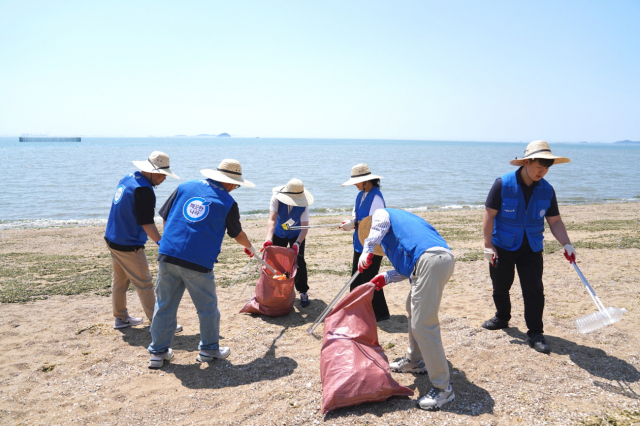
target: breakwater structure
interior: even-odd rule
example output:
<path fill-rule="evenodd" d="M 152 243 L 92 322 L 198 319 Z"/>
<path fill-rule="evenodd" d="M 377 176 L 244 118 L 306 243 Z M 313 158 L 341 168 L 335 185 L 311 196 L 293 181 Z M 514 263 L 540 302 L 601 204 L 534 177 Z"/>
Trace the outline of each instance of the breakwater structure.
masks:
<path fill-rule="evenodd" d="M 25 137 L 19 136 L 19 142 L 81 142 L 81 137 Z"/>

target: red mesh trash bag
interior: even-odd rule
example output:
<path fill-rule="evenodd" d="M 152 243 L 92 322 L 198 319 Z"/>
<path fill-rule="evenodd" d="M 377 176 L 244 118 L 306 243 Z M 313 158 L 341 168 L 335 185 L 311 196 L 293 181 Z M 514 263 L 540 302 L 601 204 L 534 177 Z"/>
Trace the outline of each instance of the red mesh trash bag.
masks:
<path fill-rule="evenodd" d="M 357 405 L 367 402 L 382 402 L 393 396 L 414 396 L 414 391 L 397 383 L 391 376 L 388 360 L 378 341 L 376 318 L 371 304 L 376 285 L 369 283 L 357 287 L 342 300 L 335 307 L 325 320 L 323 345 L 321 352 L 321 376 L 323 392 L 322 409 L 323 413 L 342 407 Z"/>
<path fill-rule="evenodd" d="M 263 250 L 262 258 L 280 273 L 288 273 L 289 278 L 284 280 L 274 279 L 271 272 L 263 266 L 261 266 L 261 274 L 257 282 L 255 289 L 255 294 L 251 300 L 241 309 L 240 313 L 249 313 L 262 314 L 274 317 L 286 315 L 293 309 L 295 298 L 294 280 L 297 269 L 297 256 L 292 249 L 275 246 L 270 246 Z"/>

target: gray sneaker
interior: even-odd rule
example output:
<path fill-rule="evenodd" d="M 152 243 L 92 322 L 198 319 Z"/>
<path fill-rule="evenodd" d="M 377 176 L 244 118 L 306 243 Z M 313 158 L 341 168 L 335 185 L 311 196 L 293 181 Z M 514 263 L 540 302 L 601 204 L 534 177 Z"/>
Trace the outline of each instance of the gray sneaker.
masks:
<path fill-rule="evenodd" d="M 174 356 L 173 352 L 171 348 L 169 348 L 168 351 L 162 354 L 151 354 L 150 358 L 150 362 L 148 368 L 153 369 L 158 369 L 164 367 L 164 361 L 170 362 Z"/>
<path fill-rule="evenodd" d="M 412 361 L 405 357 L 395 362 L 389 364 L 391 371 L 402 373 L 424 373 L 427 371 L 424 362 L 422 359 L 416 362 Z"/>
<path fill-rule="evenodd" d="M 143 323 L 143 318 L 139 318 L 133 317 L 128 316 L 126 320 L 122 320 L 118 318 L 115 319 L 114 327 L 112 328 L 116 329 L 120 329 L 139 325 Z"/>
<path fill-rule="evenodd" d="M 230 354 L 230 348 L 226 347 L 221 347 L 217 350 L 200 350 L 199 354 L 196 359 L 199 362 L 211 362 L 215 359 L 223 359 L 227 358 Z"/>
<path fill-rule="evenodd" d="M 455 400 L 455 395 L 451 386 L 449 386 L 447 390 L 445 390 L 433 387 L 425 396 L 418 400 L 418 407 L 425 410 L 434 411 L 440 409 L 444 405 L 454 400 Z"/>

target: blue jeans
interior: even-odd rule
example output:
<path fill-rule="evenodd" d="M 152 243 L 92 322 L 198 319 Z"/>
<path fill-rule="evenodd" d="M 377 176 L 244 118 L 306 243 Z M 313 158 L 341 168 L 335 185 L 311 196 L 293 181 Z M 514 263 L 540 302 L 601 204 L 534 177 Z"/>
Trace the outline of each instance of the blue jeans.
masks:
<path fill-rule="evenodd" d="M 162 354 L 167 352 L 171 345 L 177 324 L 177 311 L 186 287 L 196 308 L 199 317 L 201 340 L 198 348 L 202 350 L 219 350 L 219 331 L 220 315 L 217 305 L 217 298 L 213 271 L 206 273 L 197 272 L 183 267 L 160 261 L 156 286 L 156 300 L 153 319 L 150 331 L 153 340 L 148 349 L 151 354 Z"/>

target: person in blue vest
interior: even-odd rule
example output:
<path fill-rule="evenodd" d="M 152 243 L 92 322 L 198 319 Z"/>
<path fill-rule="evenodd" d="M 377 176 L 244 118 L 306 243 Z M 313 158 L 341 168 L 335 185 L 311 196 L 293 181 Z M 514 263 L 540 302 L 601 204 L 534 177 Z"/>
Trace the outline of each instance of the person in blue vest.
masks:
<path fill-rule="evenodd" d="M 126 296 L 130 283 L 136 289 L 146 316 L 151 322 L 153 317 L 155 294 L 144 246 L 148 238 L 157 244 L 162 240 L 154 221 L 156 198 L 153 188 L 162 183 L 169 176 L 179 179 L 170 169 L 169 155 L 155 150 L 145 161 L 133 161 L 133 164 L 141 171 L 129 174 L 120 180 L 113 198 L 104 238 L 112 258 L 113 273 L 112 282 L 112 296 L 113 314 L 115 318 L 114 329 L 120 329 L 138 325 L 144 322 L 143 318 L 130 316 L 127 309 Z"/>
<path fill-rule="evenodd" d="M 297 271 L 294 281 L 295 288 L 300 294 L 300 307 L 307 307 L 310 303 L 308 295 L 309 286 L 306 262 L 304 258 L 305 248 L 305 240 L 308 229 L 286 230 L 281 225 L 286 224 L 290 226 L 309 226 L 309 206 L 313 203 L 314 199 L 311 193 L 305 189 L 302 181 L 298 179 L 291 179 L 286 185 L 273 188 L 273 193 L 270 203 L 270 215 L 268 223 L 266 236 L 263 248 L 273 245 L 281 247 L 290 247 L 297 253 Z"/>
<path fill-rule="evenodd" d="M 152 341 L 148 348 L 151 355 L 149 368 L 160 368 L 174 357 L 171 345 L 176 324 L 176 314 L 185 289 L 187 289 L 197 310 L 200 326 L 200 337 L 198 362 L 207 362 L 228 357 L 230 353 L 230 348 L 219 346 L 219 334 L 220 314 L 218 307 L 213 268 L 218 259 L 225 232 L 238 243 L 245 247 L 244 252 L 251 257 L 255 254 L 255 250 L 241 226 L 238 206 L 230 193 L 241 186 L 255 187 L 253 183 L 243 179 L 241 165 L 237 160 L 224 159 L 216 169 L 204 169 L 200 171 L 207 179 L 189 181 L 180 185 L 168 199 L 159 212 L 164 221 L 164 232 L 159 249 L 155 312 L 151 328 Z"/>
<path fill-rule="evenodd" d="M 409 278 L 411 287 L 406 302 L 406 308 L 408 315 L 408 330 L 409 346 L 405 357 L 398 361 L 389 364 L 391 370 L 398 372 L 422 373 L 426 371 L 433 386 L 418 402 L 418 407 L 427 410 L 436 410 L 456 398 L 451 384 L 449 368 L 441 338 L 438 314 L 444 288 L 454 271 L 455 259 L 448 245 L 435 228 L 423 219 L 411 213 L 399 209 L 384 208 L 376 211 L 371 218 L 369 236 L 364 241 L 362 254 L 359 259 L 359 271 L 362 272 L 372 264 L 375 246 L 380 245 L 394 269 L 375 276 L 371 281 L 379 291 L 388 283 L 397 282 Z M 369 224 L 369 218 L 361 222 L 364 231 Z"/>
<path fill-rule="evenodd" d="M 353 238 L 353 247 L 352 276 L 358 269 L 358 262 L 363 249 L 358 237 L 358 223 L 367 217 L 372 216 L 377 210 L 387 207 L 380 189 L 380 181 L 383 177 L 372 174 L 367 164 L 357 164 L 351 168 L 351 178 L 345 182 L 341 186 L 355 185 L 359 191 L 352 214 L 352 219 L 343 221 L 339 228 L 345 231 L 354 231 Z M 361 285 L 370 282 L 373 277 L 378 274 L 383 256 L 374 254 L 371 266 L 354 280 L 350 288 L 352 290 Z M 377 322 L 384 321 L 390 319 L 390 315 L 383 290 L 374 293 L 372 304 Z"/>
<path fill-rule="evenodd" d="M 524 302 L 524 316 L 527 328 L 527 343 L 537 351 L 546 354 L 550 353 L 550 348 L 543 335 L 543 313 L 545 301 L 542 278 L 543 274 L 543 235 L 545 217 L 553 235 L 564 248 L 564 255 L 570 262 L 575 260 L 576 252 L 570 241 L 564 224 L 561 218 L 554 189 L 544 178 L 552 164 L 569 163 L 569 158 L 554 156 L 547 142 L 540 140 L 529 143 L 523 158 L 510 161 L 510 165 L 519 166 L 518 170 L 506 174 L 495 180 L 486 201 L 483 228 L 485 255 L 489 263 L 489 269 L 493 287 L 493 298 L 496 308 L 495 316 L 482 324 L 485 329 L 494 330 L 507 328 L 511 315 L 511 305 L 509 292 L 514 280 L 514 267 L 518 271 Z"/>

